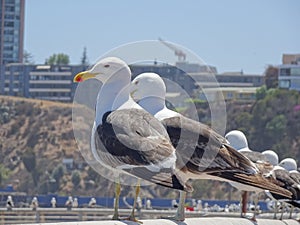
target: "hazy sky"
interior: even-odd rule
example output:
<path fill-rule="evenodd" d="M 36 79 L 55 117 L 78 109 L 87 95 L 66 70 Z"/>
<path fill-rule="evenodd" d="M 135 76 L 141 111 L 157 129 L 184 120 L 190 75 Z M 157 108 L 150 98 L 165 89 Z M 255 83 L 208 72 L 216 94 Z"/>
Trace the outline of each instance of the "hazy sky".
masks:
<path fill-rule="evenodd" d="M 148 40 L 156 40 L 160 37 L 188 48 L 201 57 L 206 63 L 216 66 L 219 72 L 242 70 L 246 73 L 255 73 L 262 74 L 267 64 L 281 64 L 282 53 L 300 53 L 300 0 L 294 0 L 243 0 L 233 0 L 219 1 L 215 0 L 203 1 L 150 0 L 146 1 L 134 0 L 112 0 L 108 1 L 94 0 L 26 0 L 25 13 L 25 50 L 33 55 L 35 63 L 44 63 L 45 59 L 55 53 L 64 53 L 70 56 L 71 64 L 78 64 L 82 56 L 83 48 L 87 48 L 88 59 L 91 64 L 95 63 L 96 59 L 108 51 L 119 46 L 130 42 Z"/>

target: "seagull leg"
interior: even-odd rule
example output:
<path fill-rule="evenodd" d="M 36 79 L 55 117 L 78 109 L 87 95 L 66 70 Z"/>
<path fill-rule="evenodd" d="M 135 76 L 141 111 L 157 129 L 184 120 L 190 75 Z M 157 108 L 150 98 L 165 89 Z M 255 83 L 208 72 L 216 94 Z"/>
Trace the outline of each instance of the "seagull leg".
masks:
<path fill-rule="evenodd" d="M 294 210 L 294 206 L 292 205 L 291 204 L 290 216 L 289 214 L 289 219 L 292 219 L 292 215 Z"/>
<path fill-rule="evenodd" d="M 135 192 L 135 196 L 133 205 L 131 213 L 129 217 L 128 216 L 128 220 L 140 223 L 142 223 L 142 222 L 136 219 L 135 216 L 135 211 L 137 203 L 137 199 L 139 195 L 140 191 L 140 179 L 138 179 Z"/>
<path fill-rule="evenodd" d="M 186 193 L 187 192 L 183 191 L 178 192 L 180 193 L 179 201 L 177 210 L 175 216 L 173 216 L 161 217 L 164 219 L 168 219 L 178 221 L 184 221 L 185 219 L 185 205 Z"/>
<path fill-rule="evenodd" d="M 247 207 L 248 197 L 248 193 L 247 191 L 243 191 L 242 193 L 241 200 L 241 217 L 245 217 L 247 212 Z"/>
<path fill-rule="evenodd" d="M 283 218 L 283 216 L 285 208 L 285 203 L 282 202 L 281 205 L 281 213 L 280 220 L 284 219 Z"/>
<path fill-rule="evenodd" d="M 115 179 L 115 196 L 114 209 L 114 213 L 112 219 L 113 220 L 120 220 L 118 211 L 119 207 L 119 201 L 121 190 L 121 186 L 119 177 Z"/>
<path fill-rule="evenodd" d="M 243 209 L 242 211 L 243 205 L 243 195 L 244 191 L 241 191 L 240 202 L 240 216 L 243 217 Z"/>
<path fill-rule="evenodd" d="M 258 214 L 257 209 L 258 211 L 258 203 L 259 197 L 257 193 L 255 193 L 254 196 L 254 205 L 255 209 L 254 207 L 254 213 L 252 218 L 251 219 L 251 220 L 256 221 L 256 215 Z"/>
<path fill-rule="evenodd" d="M 184 221 L 185 219 L 185 206 L 186 192 L 184 191 L 180 191 L 180 196 L 179 203 L 176 214 L 174 219 L 177 221 Z"/>
<path fill-rule="evenodd" d="M 273 219 L 277 219 L 278 206 L 277 203 L 279 202 L 275 201 L 274 205 L 275 203 L 274 210 L 274 214 Z"/>

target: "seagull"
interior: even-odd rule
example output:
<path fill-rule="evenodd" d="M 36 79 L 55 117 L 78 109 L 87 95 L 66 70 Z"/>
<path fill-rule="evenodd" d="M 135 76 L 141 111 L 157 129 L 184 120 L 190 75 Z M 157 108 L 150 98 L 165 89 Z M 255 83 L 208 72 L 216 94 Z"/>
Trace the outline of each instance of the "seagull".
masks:
<path fill-rule="evenodd" d="M 130 93 L 131 71 L 127 64 L 122 60 L 116 57 L 107 57 L 99 61 L 89 70 L 78 73 L 74 78 L 74 82 L 82 82 L 88 79 L 94 78 L 100 80 L 103 84 L 97 96 L 95 121 L 92 129 L 91 146 L 92 153 L 101 165 L 115 172 L 115 174 L 126 173 L 160 185 L 184 191 L 190 191 L 193 189 L 181 181 L 183 180 L 174 173 L 176 158 L 175 149 L 172 145 L 168 135 L 163 125 L 149 113 L 140 106 L 131 98 Z M 113 219 L 119 219 L 118 212 L 118 205 L 120 193 L 120 184 L 117 176 L 116 178 L 116 190 L 115 188 L 116 200 L 115 209 Z M 136 220 L 134 216 L 134 207 L 128 220 Z M 140 186 L 138 182 L 136 189 L 136 198 L 138 195 Z"/>
<path fill-rule="evenodd" d="M 297 165 L 296 161 L 292 158 L 285 158 L 276 166 L 272 172 L 272 175 L 276 177 L 276 179 L 277 179 L 284 183 L 284 184 L 292 193 L 292 200 L 282 199 L 278 199 L 282 204 L 286 203 L 290 205 L 291 205 L 290 217 L 292 217 L 292 214 L 294 207 L 300 208 L 300 174 L 297 170 Z M 282 211 L 280 219 L 282 219 L 283 215 L 283 211 Z M 277 196 L 272 196 L 276 199 Z"/>
<path fill-rule="evenodd" d="M 13 206 L 14 208 L 14 203 L 11 195 L 10 194 L 7 198 L 6 204 L 7 210 L 12 210 Z"/>
<path fill-rule="evenodd" d="M 268 149 L 270 150 L 266 150 L 261 153 L 266 157 L 268 162 L 273 166 L 274 166 L 278 165 L 279 161 L 279 158 L 277 153 L 272 150 Z"/>
<path fill-rule="evenodd" d="M 37 197 L 33 197 L 32 202 L 31 200 L 31 205 L 30 205 L 33 210 L 36 210 L 37 209 L 39 205 Z"/>
<path fill-rule="evenodd" d="M 279 164 L 277 165 L 287 170 L 288 171 L 298 170 L 297 169 L 297 162 L 292 158 L 286 158 L 282 160 L 281 160 Z"/>
<path fill-rule="evenodd" d="M 248 146 L 248 141 L 245 135 L 242 131 L 236 130 L 232 130 L 225 135 L 225 137 L 232 147 L 233 147 L 253 162 L 260 170 L 264 174 L 268 174 L 272 170 L 274 166 L 278 164 L 278 156 L 275 152 L 271 150 L 267 150 L 263 152 L 263 153 L 251 150 Z M 241 216 L 243 217 L 246 215 L 247 211 L 248 192 L 255 192 L 255 196 L 254 200 L 255 208 L 256 209 L 258 205 L 258 194 L 262 192 L 261 188 L 257 188 L 252 186 L 241 184 L 231 184 L 236 188 L 242 192 L 241 205 Z M 255 210 L 252 218 L 250 219 L 255 220 L 256 218 L 256 210 Z"/>
<path fill-rule="evenodd" d="M 68 207 L 66 208 L 70 210 L 72 208 L 73 200 L 72 196 L 69 196 L 66 202 L 65 201 L 65 206 Z"/>
<path fill-rule="evenodd" d="M 78 198 L 75 197 L 72 203 L 72 208 L 77 208 L 79 204 L 78 202 Z"/>
<path fill-rule="evenodd" d="M 300 184 L 300 172 L 297 170 L 291 170 L 292 171 L 289 171 L 290 176 L 299 186 Z M 292 214 L 294 209 L 294 207 L 300 208 L 300 200 L 295 200 L 295 201 L 288 202 L 292 205 L 290 206 L 292 206 L 289 217 L 290 219 L 292 218 Z M 298 199 L 300 198 L 300 196 L 298 196 Z"/>
<path fill-rule="evenodd" d="M 177 166 L 178 172 L 186 181 L 190 179 L 211 179 L 223 181 L 229 181 L 237 183 L 244 183 L 251 186 L 255 186 L 261 189 L 269 189 L 277 193 L 289 196 L 289 192 L 269 182 L 260 175 L 254 163 L 231 147 L 226 140 L 226 139 L 207 126 L 197 121 L 195 121 L 167 108 L 165 104 L 166 87 L 163 80 L 158 74 L 152 73 L 144 73 L 137 76 L 131 83 L 131 93 L 133 97 L 142 107 L 153 115 L 163 123 L 176 150 L 177 158 Z M 181 221 L 185 219 L 184 210 L 184 202 L 185 198 L 184 193 L 180 192 L 180 201 L 178 209 L 174 219 Z"/>

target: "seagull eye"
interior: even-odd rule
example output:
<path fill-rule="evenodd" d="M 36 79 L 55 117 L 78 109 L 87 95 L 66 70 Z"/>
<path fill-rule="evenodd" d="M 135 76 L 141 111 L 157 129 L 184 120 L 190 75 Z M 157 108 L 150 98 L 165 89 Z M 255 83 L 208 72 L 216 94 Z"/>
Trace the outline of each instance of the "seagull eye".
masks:
<path fill-rule="evenodd" d="M 139 83 L 138 79 L 137 82 L 136 80 L 134 84 L 137 85 Z"/>
<path fill-rule="evenodd" d="M 103 66 L 106 68 L 109 68 L 110 66 L 111 65 L 107 64 Z"/>

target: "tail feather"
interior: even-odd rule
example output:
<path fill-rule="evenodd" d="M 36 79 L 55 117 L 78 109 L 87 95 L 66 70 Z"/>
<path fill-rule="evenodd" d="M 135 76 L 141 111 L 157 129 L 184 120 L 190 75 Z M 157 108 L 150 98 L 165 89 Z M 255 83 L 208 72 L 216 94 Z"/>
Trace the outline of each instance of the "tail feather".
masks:
<path fill-rule="evenodd" d="M 181 179 L 173 173 L 171 169 L 164 169 L 159 172 L 153 172 L 143 167 L 135 167 L 137 168 L 125 169 L 124 170 L 135 176 L 153 183 L 166 187 L 170 188 L 184 191 L 188 192 L 192 192 L 193 188 L 187 184 L 181 181 Z"/>
<path fill-rule="evenodd" d="M 239 164 L 238 165 L 237 169 L 243 170 L 241 172 L 245 173 L 245 172 L 250 174 L 254 174 L 258 172 L 260 172 L 259 171 L 255 164 L 244 155 L 239 152 L 231 146 L 227 144 L 224 144 L 224 145 L 229 153 L 230 153 L 230 156 L 236 158 L 235 163 Z"/>
<path fill-rule="evenodd" d="M 292 193 L 288 190 L 281 187 L 276 184 L 275 184 L 263 177 L 259 174 L 252 174 L 254 175 L 249 174 L 245 174 L 227 171 L 223 172 L 212 174 L 230 181 L 233 181 L 254 187 L 264 190 L 268 190 L 272 193 L 280 195 L 290 199 L 292 197 Z"/>
<path fill-rule="evenodd" d="M 285 202 L 297 208 L 300 208 L 300 202 L 298 201 L 287 201 Z"/>

